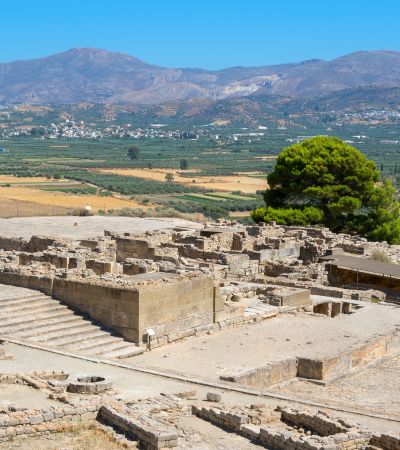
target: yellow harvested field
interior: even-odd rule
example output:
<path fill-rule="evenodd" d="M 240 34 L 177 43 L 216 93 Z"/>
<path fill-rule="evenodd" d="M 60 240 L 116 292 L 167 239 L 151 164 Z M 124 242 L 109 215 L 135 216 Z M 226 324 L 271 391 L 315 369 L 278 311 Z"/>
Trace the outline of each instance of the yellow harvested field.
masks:
<path fill-rule="evenodd" d="M 67 214 L 70 210 L 68 208 L 56 206 L 46 205 L 41 204 L 32 202 L 23 201 L 0 198 L 0 217 L 4 218 L 17 217 L 47 216 L 56 215 L 63 215 Z"/>
<path fill-rule="evenodd" d="M 106 209 L 137 208 L 146 209 L 152 206 L 150 205 L 144 206 L 135 201 L 127 199 L 112 197 L 104 197 L 88 195 L 72 195 L 61 192 L 52 191 L 54 192 L 44 191 L 30 187 L 10 186 L 12 187 L 0 187 L 0 204 L 4 199 L 11 200 L 15 200 L 34 203 L 43 205 L 76 209 L 91 205 L 92 210 L 96 212 L 100 209 Z"/>
<path fill-rule="evenodd" d="M 250 211 L 233 211 L 229 213 L 229 216 L 233 218 L 248 217 L 250 217 Z"/>
<path fill-rule="evenodd" d="M 40 183 L 53 181 L 43 177 L 17 177 L 10 175 L 0 175 L 0 184 L 9 183 Z"/>
<path fill-rule="evenodd" d="M 185 185 L 196 186 L 208 189 L 230 192 L 239 190 L 245 193 L 254 193 L 258 190 L 266 190 L 266 180 L 243 175 L 237 176 L 197 176 L 194 172 L 193 177 L 184 177 L 179 174 L 183 171 L 174 169 L 158 169 L 99 169 L 98 171 L 105 173 L 111 173 L 126 176 L 130 176 L 153 180 L 160 181 L 165 181 L 165 177 L 166 173 L 173 173 L 174 177 L 174 181 Z M 191 181 L 195 179 L 195 184 Z"/>

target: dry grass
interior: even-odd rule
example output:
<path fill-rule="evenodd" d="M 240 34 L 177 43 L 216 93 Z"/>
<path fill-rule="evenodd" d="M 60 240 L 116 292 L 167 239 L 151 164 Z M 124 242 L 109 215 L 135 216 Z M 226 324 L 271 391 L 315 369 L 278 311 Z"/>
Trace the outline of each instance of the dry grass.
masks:
<path fill-rule="evenodd" d="M 0 201 L 0 218 L 23 217 L 48 216 L 59 215 L 63 215 L 68 214 L 71 210 L 68 208 L 56 206 L 46 205 L 41 204 L 32 202 L 25 201 L 13 200 L 1 198 Z"/>
<path fill-rule="evenodd" d="M 250 217 L 250 211 L 231 211 L 229 214 L 229 216 L 233 218 Z"/>
<path fill-rule="evenodd" d="M 259 190 L 266 190 L 266 181 L 263 179 L 256 178 L 243 175 L 237 176 L 208 176 L 200 177 L 196 175 L 196 172 L 193 173 L 193 177 L 185 177 L 179 174 L 184 171 L 171 169 L 101 169 L 98 171 L 105 173 L 111 173 L 126 176 L 130 176 L 159 181 L 165 181 L 165 177 L 166 173 L 173 173 L 175 182 L 185 185 L 197 186 L 203 188 L 230 192 L 239 190 L 245 193 L 252 194 Z M 191 181 L 195 179 L 195 184 Z"/>
<path fill-rule="evenodd" d="M 27 437 L 23 436 L 15 438 L 10 442 L 0 443 L 0 449 L 15 450 L 13 449 L 26 450 L 58 450 L 62 449 L 69 450 L 119 450 L 124 447 L 120 444 L 109 439 L 105 432 L 97 428 L 93 428 L 82 426 L 72 430 L 51 434 L 48 436 L 31 436 Z"/>
<path fill-rule="evenodd" d="M 11 186 L 9 187 L 0 187 L 0 210 L 3 203 L 10 200 L 22 202 L 27 202 L 31 204 L 37 204 L 52 208 L 53 207 L 62 207 L 64 210 L 81 208 L 87 206 L 91 206 L 93 213 L 101 209 L 106 210 L 110 209 L 135 208 L 148 209 L 151 205 L 144 206 L 135 201 L 123 198 L 111 197 L 103 197 L 92 195 L 73 195 L 55 191 L 45 191 L 37 189 L 33 187 Z"/>
<path fill-rule="evenodd" d="M 33 183 L 31 184 L 38 183 L 50 182 L 53 180 L 50 180 L 44 177 L 17 177 L 10 175 L 0 175 L 0 184 L 4 184 L 11 183 L 9 184 L 26 183 Z"/>

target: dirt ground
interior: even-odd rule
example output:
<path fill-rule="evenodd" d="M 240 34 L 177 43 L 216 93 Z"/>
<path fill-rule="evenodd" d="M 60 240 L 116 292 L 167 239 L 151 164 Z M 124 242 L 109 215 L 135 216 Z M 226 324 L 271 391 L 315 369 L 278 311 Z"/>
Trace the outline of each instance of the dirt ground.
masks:
<path fill-rule="evenodd" d="M 86 428 L 81 427 L 76 430 L 40 436 L 36 436 L 16 438 L 11 442 L 0 443 L 0 450 L 11 450 L 18 449 L 21 450 L 83 450 L 119 450 L 123 447 L 116 442 L 111 442 L 101 430 Z"/>
<path fill-rule="evenodd" d="M 341 315 L 332 319 L 325 316 L 304 313 L 284 314 L 257 324 L 248 324 L 240 327 L 227 329 L 212 334 L 195 337 L 173 344 L 161 347 L 130 359 L 133 365 L 161 368 L 176 372 L 215 379 L 243 368 L 248 369 L 264 365 L 269 362 L 292 356 L 310 356 L 315 357 L 328 355 L 345 350 L 354 345 L 361 344 L 373 336 L 393 329 L 396 324 L 400 323 L 400 308 L 393 306 L 387 306 L 365 303 L 365 307 L 350 315 Z"/>
<path fill-rule="evenodd" d="M 182 219 L 170 218 L 146 218 L 124 217 L 102 216 L 80 217 L 76 216 L 68 216 L 62 217 L 54 216 L 52 217 L 21 217 L 5 219 L 0 219 L 0 235 L 12 237 L 20 237 L 28 239 L 33 235 L 42 235 L 70 239 L 82 239 L 95 237 L 104 235 L 104 230 L 108 230 L 118 232 L 142 233 L 148 231 L 167 229 L 179 226 L 195 228 L 199 227 L 199 224 Z"/>
<path fill-rule="evenodd" d="M 15 359 L 1 361 L 2 373 L 20 373 L 36 371 L 63 370 L 73 375 L 82 374 L 100 374 L 111 378 L 119 397 L 127 401 L 136 400 L 154 396 L 161 393 L 173 394 L 194 389 L 197 393 L 195 399 L 199 400 L 204 399 L 207 392 L 211 391 L 221 393 L 225 405 L 248 405 L 254 403 L 265 403 L 275 408 L 278 404 L 294 407 L 304 407 L 304 404 L 300 405 L 294 401 L 286 401 L 268 396 L 264 397 L 258 397 L 244 393 L 215 388 L 178 380 L 173 378 L 138 372 L 130 369 L 126 361 L 124 363 L 124 368 L 101 363 L 96 363 L 10 343 L 5 343 L 4 348 L 7 354 L 14 355 Z M 342 416 L 361 423 L 365 426 L 378 431 L 400 431 L 400 421 L 393 421 L 360 415 L 341 413 Z M 344 397 L 342 402 L 340 390 L 338 389 L 338 398 L 328 398 L 327 404 L 334 403 L 341 402 L 346 408 L 363 409 L 356 402 L 352 403 Z M 388 389 L 387 396 L 392 394 L 393 400 L 400 399 L 400 388 L 395 388 L 391 393 Z M 319 402 L 324 400 L 318 393 L 318 388 L 325 389 L 312 383 L 307 384 L 311 389 L 316 389 L 317 394 L 320 398 Z M 307 398 L 306 394 L 303 395 L 290 395 L 301 401 Z M 202 447 L 194 447 L 198 450 L 208 449 L 210 447 L 204 446 Z M 385 414 L 391 414 L 389 403 Z M 397 365 L 397 374 L 400 370 L 400 364 Z M 370 396 L 369 392 L 365 392 L 365 397 Z M 375 383 L 380 383 L 378 378 Z M 192 423 L 188 427 L 196 425 Z M 219 448 L 224 449 L 223 444 Z M 233 444 L 230 448 L 236 448 Z M 389 388 L 395 386 L 390 384 Z"/>
<path fill-rule="evenodd" d="M 242 450 L 261 449 L 266 447 L 258 445 L 239 435 L 234 433 L 230 433 L 208 422 L 194 416 L 181 417 L 178 424 L 181 434 L 180 432 L 181 443 L 178 450 L 218 450 L 227 449 Z"/>
<path fill-rule="evenodd" d="M 8 402 L 12 405 L 17 405 L 21 407 L 28 408 L 36 408 L 40 403 L 41 407 L 54 406 L 57 402 L 49 399 L 43 392 L 33 388 L 26 385 L 10 384 L 0 384 L 0 400 Z"/>
<path fill-rule="evenodd" d="M 172 169 L 100 169 L 101 172 L 129 176 L 133 176 L 147 179 L 151 179 L 161 181 L 165 181 L 165 177 L 166 173 L 173 173 L 175 182 L 186 185 L 196 186 L 204 188 L 230 192 L 239 190 L 245 193 L 254 193 L 258 190 L 265 190 L 267 184 L 265 179 L 242 175 L 238 176 L 208 176 L 200 177 L 194 172 L 192 177 L 186 177 L 179 175 L 180 171 Z M 194 185 L 192 179 L 195 179 L 196 183 Z"/>
<path fill-rule="evenodd" d="M 326 386 L 322 386 L 303 381 L 297 380 L 290 383 L 273 386 L 268 390 L 285 394 L 293 394 L 316 401 L 327 401 L 338 404 L 355 404 L 366 410 L 372 411 L 376 413 L 386 414 L 390 411 L 390 415 L 395 415 L 400 419 L 400 355 L 392 355 L 370 366 L 359 371 L 352 375 L 336 381 L 330 385 Z"/>

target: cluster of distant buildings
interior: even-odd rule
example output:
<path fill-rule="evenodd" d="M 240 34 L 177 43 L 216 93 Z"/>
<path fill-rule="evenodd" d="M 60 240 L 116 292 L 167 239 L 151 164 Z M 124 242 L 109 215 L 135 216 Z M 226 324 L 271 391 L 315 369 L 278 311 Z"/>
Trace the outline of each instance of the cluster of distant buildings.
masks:
<path fill-rule="evenodd" d="M 83 121 L 76 122 L 68 119 L 57 124 L 44 125 L 30 128 L 24 127 L 17 128 L 0 132 L 0 137 L 4 139 L 15 137 L 30 136 L 45 139 L 71 139 L 75 138 L 88 139 L 99 139 L 107 137 L 126 138 L 153 138 L 155 137 L 162 138 L 187 139 L 194 140 L 198 139 L 199 135 L 193 132 L 171 131 L 165 130 L 158 123 L 154 127 L 144 128 L 132 128 L 131 124 L 118 125 L 114 125 L 103 128 L 96 128 L 88 125 Z"/>
<path fill-rule="evenodd" d="M 370 109 L 354 112 L 347 112 L 341 115 L 337 119 L 337 124 L 345 124 L 357 122 L 374 122 L 372 123 L 396 122 L 400 120 L 400 112 L 395 110 L 388 109 Z"/>

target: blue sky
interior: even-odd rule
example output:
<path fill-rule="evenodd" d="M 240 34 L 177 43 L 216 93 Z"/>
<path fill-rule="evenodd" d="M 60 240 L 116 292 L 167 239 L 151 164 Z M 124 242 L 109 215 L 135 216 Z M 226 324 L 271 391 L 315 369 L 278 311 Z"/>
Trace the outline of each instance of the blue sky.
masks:
<path fill-rule="evenodd" d="M 298 61 L 314 58 L 331 59 L 357 50 L 400 49 L 400 35 L 398 31 L 400 14 L 400 2 L 396 0 L 286 0 L 108 0 L 35 0 L 6 0 L 1 2 L 1 29 L 0 62 L 35 58 L 77 47 L 96 47 L 125 52 L 151 63 L 169 67 L 199 67 L 214 69 L 238 65 L 259 65 Z"/>

